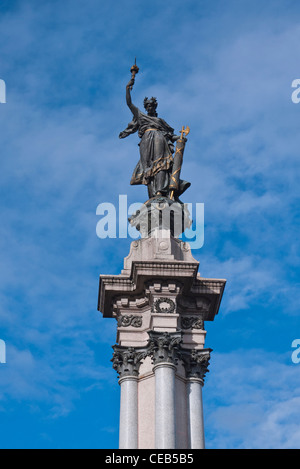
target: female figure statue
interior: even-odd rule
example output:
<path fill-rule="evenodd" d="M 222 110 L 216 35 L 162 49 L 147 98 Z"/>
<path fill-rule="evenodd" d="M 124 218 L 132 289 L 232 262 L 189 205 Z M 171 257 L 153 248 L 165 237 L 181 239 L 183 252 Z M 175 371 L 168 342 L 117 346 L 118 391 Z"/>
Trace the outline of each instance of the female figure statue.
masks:
<path fill-rule="evenodd" d="M 156 98 L 144 98 L 144 106 L 147 114 L 142 113 L 132 102 L 131 97 L 131 90 L 135 81 L 132 77 L 126 87 L 126 102 L 133 115 L 133 120 L 129 123 L 127 128 L 119 134 L 120 139 L 137 132 L 141 140 L 139 144 L 140 150 L 140 159 L 133 173 L 131 181 L 131 185 L 143 184 L 148 186 L 148 190 L 149 198 L 160 196 L 169 197 L 170 174 L 172 170 L 174 146 L 173 143 L 181 137 L 174 135 L 174 129 L 169 126 L 165 121 L 157 116 L 157 102 Z M 190 185 L 190 183 L 180 180 L 180 189 L 176 195 L 177 197 L 185 191 Z"/>

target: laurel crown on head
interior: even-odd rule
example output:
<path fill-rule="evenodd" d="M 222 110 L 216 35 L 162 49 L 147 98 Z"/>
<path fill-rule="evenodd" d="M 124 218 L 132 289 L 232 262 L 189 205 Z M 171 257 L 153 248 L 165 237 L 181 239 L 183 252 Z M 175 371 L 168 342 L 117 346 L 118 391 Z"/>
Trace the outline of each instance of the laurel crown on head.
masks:
<path fill-rule="evenodd" d="M 154 97 L 153 97 L 149 99 L 147 98 L 149 97 L 145 97 L 144 102 L 144 106 L 146 109 L 147 104 L 150 103 L 155 105 L 155 110 L 157 107 L 158 103 L 156 98 Z"/>

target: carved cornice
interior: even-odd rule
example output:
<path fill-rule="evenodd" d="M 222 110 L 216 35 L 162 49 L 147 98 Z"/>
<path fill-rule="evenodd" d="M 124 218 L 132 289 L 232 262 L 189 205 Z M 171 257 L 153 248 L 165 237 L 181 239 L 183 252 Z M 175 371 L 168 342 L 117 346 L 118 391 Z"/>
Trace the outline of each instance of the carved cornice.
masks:
<path fill-rule="evenodd" d="M 113 308 L 116 309 L 124 309 L 128 308 L 132 310 L 133 309 L 141 310 L 149 304 L 149 299 L 145 296 L 144 296 L 137 298 L 129 298 L 129 297 L 125 295 L 123 296 L 115 297 L 114 299 Z"/>
<path fill-rule="evenodd" d="M 218 294 L 222 293 L 225 287 L 226 281 L 225 279 L 209 279 L 205 278 L 197 277 L 192 288 L 191 293 L 196 294 Z"/>
<path fill-rule="evenodd" d="M 211 301 L 203 296 L 204 295 L 200 296 L 192 295 L 194 296 L 179 296 L 178 300 L 178 304 L 183 311 L 190 311 L 192 310 L 204 312 L 209 312 Z"/>

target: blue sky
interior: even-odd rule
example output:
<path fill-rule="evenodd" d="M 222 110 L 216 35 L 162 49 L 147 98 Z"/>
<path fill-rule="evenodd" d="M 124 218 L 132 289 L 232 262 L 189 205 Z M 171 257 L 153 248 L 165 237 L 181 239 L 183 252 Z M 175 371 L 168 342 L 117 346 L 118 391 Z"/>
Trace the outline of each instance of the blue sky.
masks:
<path fill-rule="evenodd" d="M 7 85 L 7 104 L 0 104 L 1 145 L 0 198 L 1 215 L 0 234 L 0 338 L 7 343 L 7 365 L 0 365 L 0 448 L 117 448 L 118 439 L 119 386 L 110 362 L 116 331 L 116 322 L 101 317 L 97 310 L 98 274 L 120 274 L 123 258 L 128 254 L 130 240 L 99 239 L 96 235 L 96 208 L 100 202 L 118 203 L 119 194 L 127 194 L 129 203 L 146 200 L 146 188 L 128 185 L 138 157 L 137 135 L 120 141 L 118 135 L 132 118 L 123 98 L 130 68 L 136 55 L 140 70 L 132 97 L 139 107 L 146 95 L 158 97 L 158 112 L 175 130 L 189 124 L 191 131 L 186 149 L 183 176 L 193 184 L 182 200 L 205 203 L 205 245 L 195 252 L 202 276 L 228 279 L 220 312 L 213 323 L 207 323 L 207 346 L 214 349 L 204 391 L 207 448 L 300 448 L 300 365 L 291 362 L 292 341 L 300 337 L 299 312 L 299 126 L 300 106 L 291 101 L 293 79 L 300 78 L 299 62 L 300 6 L 297 1 L 218 0 L 123 1 L 105 2 L 101 0 L 0 1 L 0 77 Z"/>

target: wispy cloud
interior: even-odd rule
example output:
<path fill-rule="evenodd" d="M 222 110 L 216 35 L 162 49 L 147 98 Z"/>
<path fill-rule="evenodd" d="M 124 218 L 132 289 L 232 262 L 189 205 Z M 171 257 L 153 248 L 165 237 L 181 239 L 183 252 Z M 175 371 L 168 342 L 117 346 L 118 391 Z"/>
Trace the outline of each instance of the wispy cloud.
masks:
<path fill-rule="evenodd" d="M 115 1 L 114 6 L 93 0 L 60 2 L 31 0 L 25 4 L 13 2 L 0 13 L 1 77 L 7 84 L 7 103 L 0 108 L 1 144 L 0 201 L 1 216 L 0 237 L 1 266 L 0 277 L 0 306 L 1 332 L 8 343 L 8 364 L 0 376 L 2 402 L 46 402 L 50 415 L 68 415 L 80 394 L 97 388 L 103 397 L 105 386 L 117 385 L 110 364 L 110 346 L 115 340 L 115 323 L 102 319 L 96 310 L 99 273 L 119 273 L 129 249 L 129 240 L 98 240 L 96 236 L 96 206 L 105 201 L 118 202 L 118 194 L 128 194 L 129 203 L 147 198 L 145 187 L 129 187 L 130 176 L 138 159 L 137 135 L 120 142 L 118 135 L 131 119 L 124 94 L 130 66 L 136 55 L 141 69 L 133 93 L 134 102 L 141 107 L 145 94 L 159 97 L 159 114 L 178 131 L 183 124 L 191 127 L 183 169 L 184 178 L 193 183 L 184 198 L 186 202 L 205 202 L 205 243 L 203 249 L 194 253 L 201 262 L 200 270 L 203 276 L 228 278 L 221 314 L 225 313 L 222 324 L 241 311 L 247 311 L 252 318 L 259 312 L 273 318 L 278 338 L 283 314 L 286 327 L 297 312 L 299 255 L 298 236 L 299 108 L 291 102 L 291 82 L 298 75 L 299 52 L 296 47 L 299 35 L 295 3 L 277 0 L 269 7 L 258 2 L 188 2 L 185 9 L 179 1 L 163 5 L 157 0 L 146 6 L 134 0 L 127 2 Z M 264 396 L 280 356 L 246 350 L 243 354 L 247 359 L 262 357 L 263 367 L 253 366 L 247 379 L 245 363 L 235 354 L 212 359 L 217 361 L 209 378 L 220 379 L 227 401 L 219 405 L 221 397 L 217 391 L 209 423 L 209 446 L 296 446 L 297 431 L 291 409 L 299 407 L 298 395 L 283 384 L 277 401 L 274 391 L 270 407 L 266 398 L 244 401 L 245 386 L 256 396 Z M 295 368 L 281 364 L 280 369 L 286 383 L 296 383 Z M 233 403 L 230 397 L 236 377 L 244 379 Z M 230 413 L 235 416 L 228 431 L 224 427 Z M 239 321 L 235 326 L 246 335 L 245 326 Z M 268 438 L 267 428 L 273 428 L 274 442 Z"/>
<path fill-rule="evenodd" d="M 298 391 L 300 375 L 295 365 L 291 364 L 290 357 L 261 350 L 249 350 L 241 349 L 231 353 L 215 354 L 212 369 L 213 373 L 207 378 L 207 383 L 204 388 L 206 406 L 207 429 L 210 447 L 219 448 L 278 448 L 299 448 L 299 429 L 298 420 L 300 409 L 300 400 Z"/>

